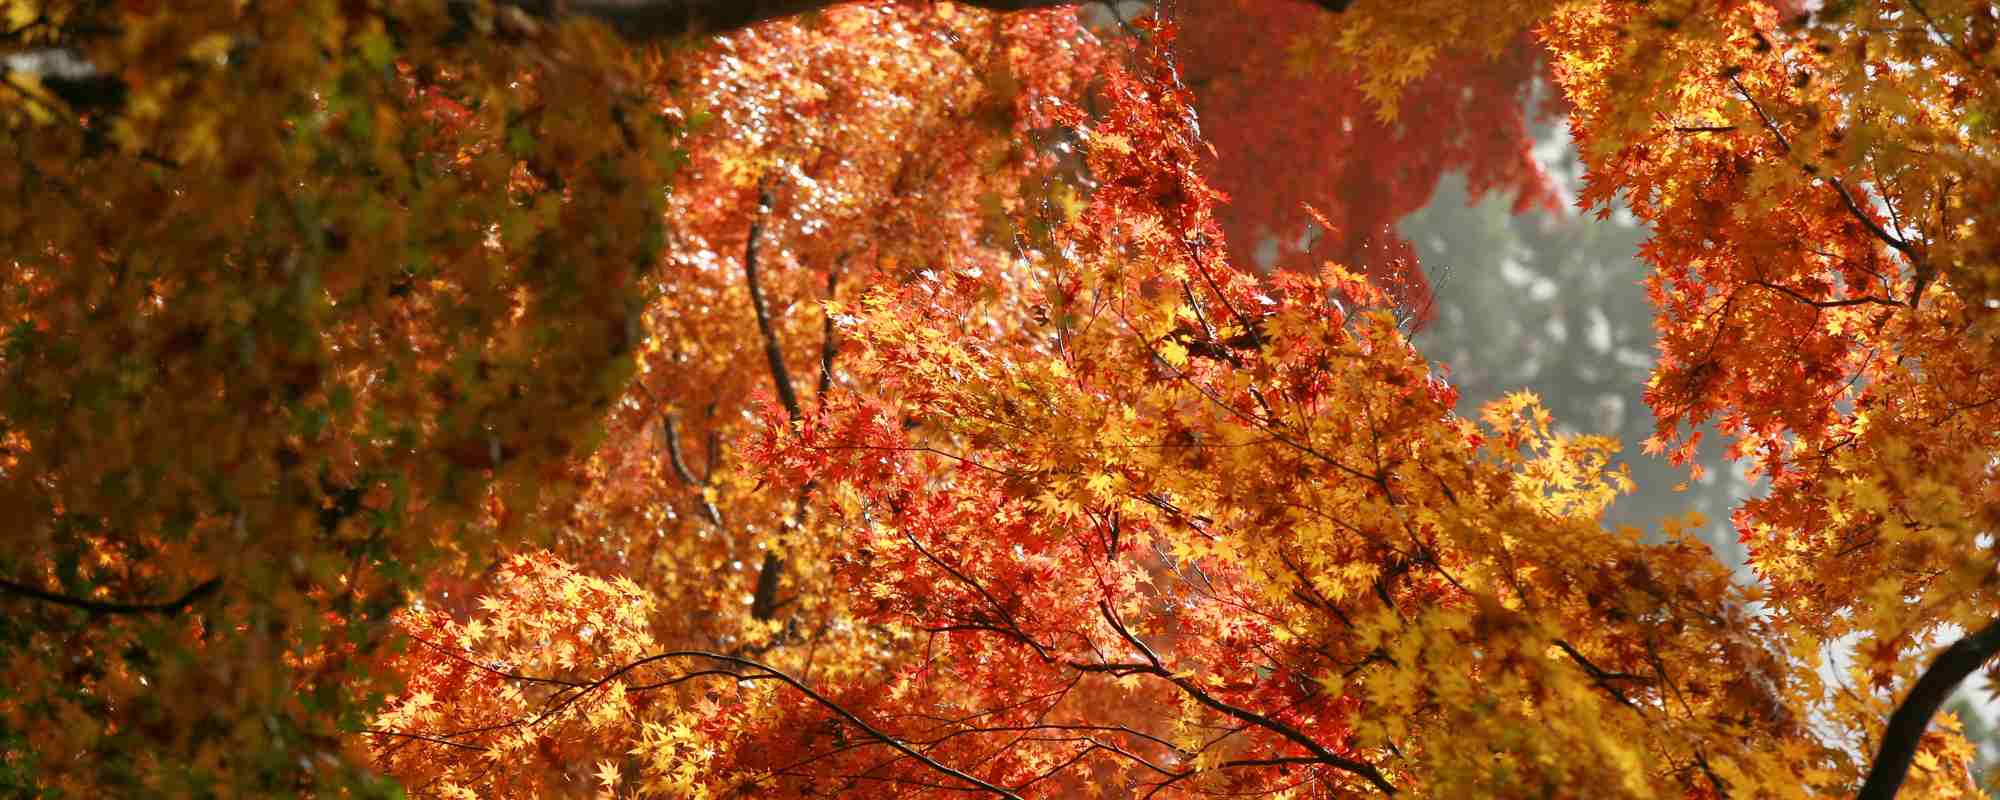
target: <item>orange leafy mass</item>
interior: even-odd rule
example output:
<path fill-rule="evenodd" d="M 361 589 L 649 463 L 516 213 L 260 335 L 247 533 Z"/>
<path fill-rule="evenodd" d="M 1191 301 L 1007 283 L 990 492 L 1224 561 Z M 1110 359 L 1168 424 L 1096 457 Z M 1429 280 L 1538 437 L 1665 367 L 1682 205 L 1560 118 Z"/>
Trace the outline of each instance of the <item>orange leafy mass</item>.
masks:
<path fill-rule="evenodd" d="M 1941 705 L 2000 648 L 2000 10 L 1978 0 L 1221 0 L 1214 2 L 660 0 L 200 3 L 0 0 L 0 666 L 0 795 L 30 797 L 1662 797 L 1972 797 L 1976 746 Z M 1565 189 L 1532 156 L 1534 125 L 1560 119 L 1582 155 L 1581 209 L 1637 217 L 1660 357 L 1645 390 L 1658 426 L 1645 448 L 1684 463 L 1717 446 L 1766 483 L 1731 516 L 1751 563 L 1737 575 L 1675 518 L 1656 537 L 1605 525 L 1605 510 L 1633 486 L 1610 438 L 1574 433 L 1525 391 L 1460 416 L 1451 382 L 1408 338 L 1429 316 L 1429 283 L 1395 227 L 1450 173 L 1526 212 L 1558 212 Z"/>

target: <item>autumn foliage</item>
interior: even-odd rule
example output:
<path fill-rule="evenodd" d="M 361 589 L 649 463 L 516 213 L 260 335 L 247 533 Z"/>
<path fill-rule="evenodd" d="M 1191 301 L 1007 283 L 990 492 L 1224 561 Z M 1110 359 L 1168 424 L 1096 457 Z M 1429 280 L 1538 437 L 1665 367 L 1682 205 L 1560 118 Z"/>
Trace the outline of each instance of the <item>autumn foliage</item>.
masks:
<path fill-rule="evenodd" d="M 1456 42 L 1427 58 L 1404 52 L 1396 69 L 1358 66 L 1354 57 L 1371 45 L 1368 25 L 1300 3 L 1234 0 L 1190 5 L 1183 14 L 1175 67 L 1179 81 L 1195 93 L 1206 140 L 1216 155 L 1202 167 L 1213 184 L 1232 198 L 1218 213 L 1247 267 L 1284 267 L 1311 272 L 1327 261 L 1348 265 L 1388 291 L 1404 315 L 1420 322 L 1431 316 L 1431 289 L 1412 246 L 1395 231 L 1395 223 L 1424 205 L 1440 178 L 1451 171 L 1465 174 L 1470 200 L 1493 192 L 1511 196 L 1516 213 L 1558 205 L 1555 188 L 1533 156 L 1529 114 L 1536 78 L 1547 61 L 1524 21 L 1485 28 L 1485 17 L 1451 10 L 1439 15 L 1438 40 Z M 1549 118 L 1557 100 L 1543 98 L 1539 113 Z"/>
<path fill-rule="evenodd" d="M 1140 14 L 1057 3 L 814 3 L 754 25 L 700 1 L 641 25 L 614 3 L 162 5 L 5 1 L 0 175 L 0 609 L 0 788 L 24 796 L 811 797 L 1644 797 L 1969 796 L 1973 747 L 1937 705 L 2000 650 L 2000 227 L 1996 134 L 2000 15 L 1983 2 L 1231 1 Z M 1461 417 L 1449 378 L 1407 338 L 1429 312 L 1423 272 L 1393 228 L 1450 172 L 1530 213 L 1568 213 L 1529 150 L 1534 117 L 1565 120 L 1587 167 L 1578 207 L 1639 217 L 1660 357 L 1646 390 L 1659 428 L 1646 447 L 1690 464 L 1698 447 L 1723 447 L 1769 487 L 1733 513 L 1754 575 L 1733 575 L 1678 517 L 1652 538 L 1602 521 L 1630 481 L 1609 438 L 1574 433 L 1522 391 Z"/>

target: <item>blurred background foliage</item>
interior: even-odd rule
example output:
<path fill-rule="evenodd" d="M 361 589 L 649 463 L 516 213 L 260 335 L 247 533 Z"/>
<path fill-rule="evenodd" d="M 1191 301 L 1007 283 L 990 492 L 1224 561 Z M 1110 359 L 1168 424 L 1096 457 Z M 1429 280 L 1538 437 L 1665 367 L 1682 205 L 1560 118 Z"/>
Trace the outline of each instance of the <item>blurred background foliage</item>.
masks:
<path fill-rule="evenodd" d="M 1559 421 L 1576 431 L 1618 437 L 1637 489 L 1613 505 L 1608 522 L 1658 532 L 1663 519 L 1698 511 L 1707 521 L 1700 534 L 1723 561 L 1741 570 L 1744 556 L 1727 511 L 1756 489 L 1724 458 L 1721 445 L 1709 439 L 1698 454 L 1702 476 L 1641 451 L 1641 443 L 1654 432 L 1654 419 L 1642 395 L 1655 358 L 1652 310 L 1639 283 L 1646 271 L 1635 257 L 1647 231 L 1620 209 L 1602 219 L 1570 210 L 1515 215 L 1510 198 L 1494 196 L 1468 203 L 1463 179 L 1454 175 L 1441 183 L 1429 205 L 1400 224 L 1400 233 L 1414 244 L 1435 293 L 1432 319 L 1415 334 L 1424 354 L 1447 365 L 1465 415 L 1507 392 L 1526 389 L 1537 393 Z M 1541 154 L 1560 183 L 1575 177 L 1575 156 L 1559 126 L 1540 131 Z"/>

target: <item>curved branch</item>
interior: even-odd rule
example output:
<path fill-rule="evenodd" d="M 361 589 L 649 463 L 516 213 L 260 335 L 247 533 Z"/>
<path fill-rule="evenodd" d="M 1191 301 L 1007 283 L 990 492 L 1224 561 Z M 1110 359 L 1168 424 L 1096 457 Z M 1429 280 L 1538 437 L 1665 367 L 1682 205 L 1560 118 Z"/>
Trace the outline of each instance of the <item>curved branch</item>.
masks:
<path fill-rule="evenodd" d="M 195 603 L 216 592 L 222 584 L 219 577 L 201 583 L 174 600 L 156 603 L 124 603 L 97 601 L 49 592 L 26 584 L 0 579 L 0 593 L 12 595 L 47 603 L 79 609 L 94 615 L 126 615 L 159 614 L 176 617 Z"/>
<path fill-rule="evenodd" d="M 788 674 L 755 661 L 721 654 L 703 652 L 700 657 L 757 669 L 797 690 L 819 705 L 833 712 L 872 738 L 914 759 L 936 772 L 1000 797 L 1022 800 L 1016 793 L 934 760 L 900 740 L 890 736 L 867 723 L 856 714 L 814 690 Z"/>
<path fill-rule="evenodd" d="M 1123 625 L 1107 604 L 1100 603 L 1100 611 L 1120 637 L 1139 650 L 1147 663 L 1089 664 L 1071 663 L 1071 667 L 1080 671 L 1098 671 L 1116 675 L 1145 674 L 1160 678 L 1175 686 L 1200 705 L 1245 723 L 1273 732 L 1310 752 L 1312 761 L 1329 765 L 1367 780 L 1385 795 L 1394 796 L 1398 791 L 1374 765 L 1335 754 L 1317 740 L 1281 720 L 1225 702 L 1185 677 L 1166 668 L 1157 653 Z"/>
<path fill-rule="evenodd" d="M 529 723 L 534 725 L 561 711 L 576 700 L 645 665 L 673 659 L 702 659 L 754 671 L 758 674 L 746 675 L 723 669 L 703 670 L 642 688 L 654 688 L 701 676 L 730 677 L 739 680 L 771 679 L 784 683 L 855 727 L 871 739 L 898 751 L 933 771 L 951 778 L 973 789 L 1011 800 L 1024 800 L 1017 793 L 940 762 L 870 724 L 853 712 L 787 673 L 751 659 L 703 650 L 675 650 L 644 657 L 613 670 L 564 699 Z"/>
<path fill-rule="evenodd" d="M 1875 760 L 1856 800 L 1893 800 L 1906 777 L 1921 740 L 1934 715 L 1961 682 L 2000 651 L 2000 620 L 1995 620 L 1980 630 L 1954 643 L 1938 656 L 1891 715 Z"/>

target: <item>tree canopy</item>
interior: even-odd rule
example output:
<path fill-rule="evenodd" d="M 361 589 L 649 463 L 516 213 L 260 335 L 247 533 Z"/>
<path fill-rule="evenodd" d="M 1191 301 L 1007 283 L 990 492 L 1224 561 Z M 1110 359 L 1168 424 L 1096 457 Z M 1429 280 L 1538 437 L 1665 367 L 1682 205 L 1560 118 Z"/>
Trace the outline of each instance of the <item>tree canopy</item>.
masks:
<path fill-rule="evenodd" d="M 2000 9 L 1978 0 L 1535 0 L 1230 0 L 1156 3 L 635 0 L 227 3 L 0 0 L 0 665 L 0 789 L 27 797 L 726 797 L 1971 796 L 1975 750 L 1941 706 L 2000 650 L 2000 228 Z M 1560 187 L 1531 154 L 1537 124 L 1565 121 L 1581 156 L 1577 209 L 1642 225 L 1638 266 L 1583 259 L 1544 266 L 1572 293 L 1644 281 L 1652 349 L 1647 450 L 1683 470 L 1641 469 L 1646 480 L 1687 481 L 1733 461 L 1766 488 L 1726 511 L 1751 573 L 1740 576 L 1697 537 L 1700 514 L 1615 523 L 1606 510 L 1634 485 L 1611 437 L 1573 432 L 1583 401 L 1513 390 L 1473 410 L 1418 343 L 1438 304 L 1403 223 L 1453 174 L 1466 194 L 1553 219 L 1544 235 L 1587 246 Z M 1498 290 L 1464 312 L 1505 318 Z"/>

